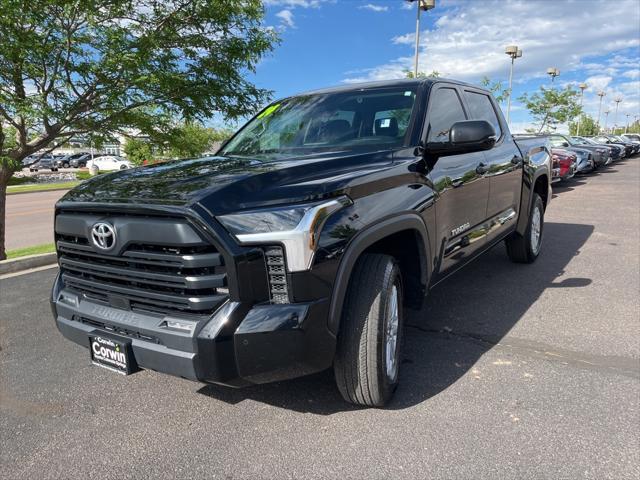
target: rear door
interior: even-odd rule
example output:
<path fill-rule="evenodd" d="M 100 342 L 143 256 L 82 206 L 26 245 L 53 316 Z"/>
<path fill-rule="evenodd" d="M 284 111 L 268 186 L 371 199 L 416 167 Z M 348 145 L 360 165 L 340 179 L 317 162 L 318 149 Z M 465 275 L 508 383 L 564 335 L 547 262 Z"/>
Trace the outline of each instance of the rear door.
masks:
<path fill-rule="evenodd" d="M 439 269 L 436 265 L 436 280 L 447 275 L 470 259 L 485 243 L 485 234 L 482 226 L 486 218 L 489 189 L 489 183 L 482 170 L 485 159 L 482 151 L 466 154 L 443 156 L 436 159 L 429 174 L 438 195 L 435 206 L 436 214 L 436 239 L 439 251 Z M 431 90 L 427 115 L 426 142 L 448 142 L 449 132 L 454 123 L 468 119 L 460 97 L 461 92 L 456 86 L 437 83 Z"/>
<path fill-rule="evenodd" d="M 511 136 L 497 105 L 491 96 L 481 90 L 464 87 L 464 99 L 471 118 L 475 120 L 484 120 L 492 124 L 496 132 L 497 140 L 493 148 L 484 152 L 487 169 L 486 175 L 489 185 L 489 196 L 487 208 L 487 216 L 488 222 L 487 239 L 488 243 L 515 228 L 520 202 L 523 177 L 523 161 L 520 152 Z"/>

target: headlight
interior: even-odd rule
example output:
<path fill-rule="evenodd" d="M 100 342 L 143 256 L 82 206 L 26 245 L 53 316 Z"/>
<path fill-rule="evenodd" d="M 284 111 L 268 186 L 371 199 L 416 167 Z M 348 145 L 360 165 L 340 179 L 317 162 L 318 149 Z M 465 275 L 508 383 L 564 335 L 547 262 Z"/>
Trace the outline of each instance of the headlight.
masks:
<path fill-rule="evenodd" d="M 269 244 L 278 243 L 284 244 L 288 270 L 292 272 L 308 270 L 311 266 L 317 245 L 320 231 L 326 220 L 331 214 L 353 203 L 347 196 L 342 196 L 335 199 L 318 203 L 250 211 L 234 214 L 225 215 L 216 217 L 225 227 L 243 245 Z"/>

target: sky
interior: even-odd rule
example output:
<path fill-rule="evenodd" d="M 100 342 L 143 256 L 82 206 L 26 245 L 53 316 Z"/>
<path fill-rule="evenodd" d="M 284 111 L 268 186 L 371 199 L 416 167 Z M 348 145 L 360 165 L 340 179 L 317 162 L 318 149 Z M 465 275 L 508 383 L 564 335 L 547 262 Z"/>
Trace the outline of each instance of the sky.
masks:
<path fill-rule="evenodd" d="M 510 59 L 504 52 L 505 45 L 518 45 L 524 55 L 515 62 L 511 116 L 512 130 L 518 133 L 531 125 L 529 114 L 517 99 L 523 92 L 533 92 L 542 85 L 550 86 L 547 67 L 557 67 L 561 74 L 554 80 L 558 87 L 585 82 L 584 109 L 596 119 L 600 98 L 595 94 L 600 90 L 606 91 L 602 111 L 609 110 L 608 123 L 613 124 L 616 98 L 623 98 L 619 104 L 617 124 L 623 126 L 627 119 L 625 114 L 640 115 L 640 0 L 436 0 L 436 8 L 421 15 L 420 51 L 420 70 L 426 72 L 437 71 L 444 77 L 478 84 L 484 76 L 507 85 Z M 265 25 L 277 29 L 282 42 L 260 62 L 252 80 L 259 86 L 273 91 L 274 99 L 311 89 L 347 83 L 404 77 L 404 69 L 413 69 L 416 6 L 402 0 L 264 0 L 266 11 Z"/>

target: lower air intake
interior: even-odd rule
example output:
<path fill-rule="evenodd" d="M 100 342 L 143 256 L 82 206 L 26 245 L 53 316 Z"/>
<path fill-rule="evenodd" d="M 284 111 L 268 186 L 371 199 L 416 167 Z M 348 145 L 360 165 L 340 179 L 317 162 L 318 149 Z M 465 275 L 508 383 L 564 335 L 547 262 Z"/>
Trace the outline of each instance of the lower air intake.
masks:
<path fill-rule="evenodd" d="M 282 247 L 269 247 L 265 249 L 265 258 L 267 269 L 271 302 L 275 304 L 285 304 L 290 303 L 289 292 L 286 275 L 284 253 Z"/>

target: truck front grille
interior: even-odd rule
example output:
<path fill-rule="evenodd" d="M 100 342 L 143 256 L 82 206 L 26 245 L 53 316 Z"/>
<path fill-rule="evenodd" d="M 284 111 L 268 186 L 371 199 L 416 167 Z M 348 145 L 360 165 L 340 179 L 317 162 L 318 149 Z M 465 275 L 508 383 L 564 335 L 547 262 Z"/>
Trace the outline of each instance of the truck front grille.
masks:
<path fill-rule="evenodd" d="M 173 239 L 171 221 L 140 218 L 140 224 L 131 229 L 131 218 L 127 219 L 128 225 L 122 228 L 124 237 L 130 232 L 129 238 L 124 238 L 114 253 L 97 252 L 86 234 L 96 219 L 79 220 L 77 216 L 68 221 L 60 214 L 56 219 L 56 242 L 62 279 L 66 287 L 83 294 L 88 298 L 122 308 L 143 310 L 158 313 L 210 313 L 228 298 L 227 275 L 222 254 L 215 247 L 201 238 L 185 220 L 175 220 L 176 235 Z M 190 240 L 187 245 L 172 241 L 185 236 L 184 232 L 188 227 Z M 119 222 L 115 219 L 111 222 L 117 227 Z M 85 223 L 85 228 L 73 227 Z M 162 231 L 153 230 L 159 226 Z"/>

